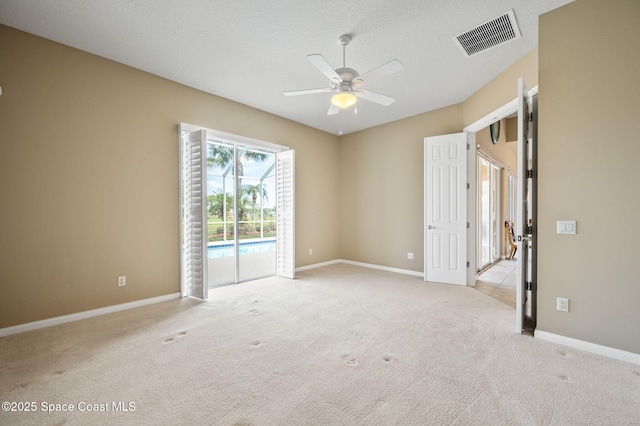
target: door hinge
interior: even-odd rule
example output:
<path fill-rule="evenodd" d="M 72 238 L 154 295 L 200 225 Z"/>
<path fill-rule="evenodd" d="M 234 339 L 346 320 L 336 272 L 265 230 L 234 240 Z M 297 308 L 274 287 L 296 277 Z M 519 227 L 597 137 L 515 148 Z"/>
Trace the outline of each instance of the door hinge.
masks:
<path fill-rule="evenodd" d="M 532 122 L 533 122 L 533 114 L 531 111 L 529 114 L 529 121 Z"/>
<path fill-rule="evenodd" d="M 467 222 L 467 229 L 471 228 L 470 227 L 470 222 Z"/>
<path fill-rule="evenodd" d="M 467 268 L 470 267 L 470 262 L 468 261 L 465 263 L 467 264 Z"/>
<path fill-rule="evenodd" d="M 470 144 L 468 143 L 465 145 L 467 146 L 467 150 L 470 150 Z"/>
<path fill-rule="evenodd" d="M 534 170 L 530 169 L 528 170 L 527 171 L 527 177 L 529 178 L 533 178 L 533 171 Z"/>
<path fill-rule="evenodd" d="M 526 289 L 527 291 L 531 291 L 533 286 L 533 283 L 529 281 L 530 282 L 526 282 Z"/>
<path fill-rule="evenodd" d="M 527 229 L 527 231 L 529 235 L 533 234 L 533 226 L 528 226 Z"/>
<path fill-rule="evenodd" d="M 470 185 L 468 182 L 466 185 L 467 189 L 470 189 Z"/>

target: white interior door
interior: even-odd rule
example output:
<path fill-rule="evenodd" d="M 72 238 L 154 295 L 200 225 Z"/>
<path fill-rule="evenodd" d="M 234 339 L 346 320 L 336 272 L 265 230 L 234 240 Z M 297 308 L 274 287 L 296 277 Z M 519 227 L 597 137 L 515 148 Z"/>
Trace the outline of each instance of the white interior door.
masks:
<path fill-rule="evenodd" d="M 278 152 L 276 158 L 276 183 L 277 205 L 277 275 L 293 279 L 295 276 L 295 153 L 293 149 L 288 151 Z"/>
<path fill-rule="evenodd" d="M 526 306 L 527 282 L 531 281 L 530 270 L 531 266 L 530 259 L 530 253 L 531 236 L 529 220 L 532 216 L 530 207 L 532 200 L 529 172 L 531 168 L 531 148 L 530 144 L 531 134 L 531 121 L 532 101 L 526 89 L 523 79 L 519 77 L 518 82 L 518 163 L 517 204 L 516 227 L 515 231 L 517 242 L 517 270 L 516 293 L 516 333 L 523 333 L 526 315 Z"/>
<path fill-rule="evenodd" d="M 425 216 L 424 231 L 425 281 L 463 285 L 467 285 L 467 148 L 469 137 L 467 133 L 459 133 L 425 138 L 424 146 L 425 164 L 424 186 L 425 190 L 424 207 Z"/>

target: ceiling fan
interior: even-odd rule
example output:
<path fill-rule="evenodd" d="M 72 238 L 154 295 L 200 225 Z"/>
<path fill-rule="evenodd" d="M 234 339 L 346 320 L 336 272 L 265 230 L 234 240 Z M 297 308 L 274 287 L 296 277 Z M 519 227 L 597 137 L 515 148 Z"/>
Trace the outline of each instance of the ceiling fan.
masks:
<path fill-rule="evenodd" d="M 377 79 L 390 75 L 403 69 L 402 64 L 397 60 L 390 61 L 361 75 L 355 69 L 345 67 L 345 48 L 351 40 L 351 36 L 343 35 L 338 38 L 343 50 L 343 66 L 334 70 L 322 55 L 314 54 L 306 55 L 310 62 L 328 78 L 330 87 L 282 92 L 286 96 L 292 96 L 331 92 L 335 92 L 331 99 L 331 105 L 326 115 L 336 115 L 340 110 L 355 105 L 358 98 L 360 98 L 386 106 L 391 105 L 396 99 L 384 95 L 361 89 L 360 87 Z"/>

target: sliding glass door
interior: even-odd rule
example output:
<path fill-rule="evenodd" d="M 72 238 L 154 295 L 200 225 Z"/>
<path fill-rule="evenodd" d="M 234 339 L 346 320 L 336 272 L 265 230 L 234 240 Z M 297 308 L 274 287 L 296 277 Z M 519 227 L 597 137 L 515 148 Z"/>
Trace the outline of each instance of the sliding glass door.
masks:
<path fill-rule="evenodd" d="M 517 209 L 517 177 L 510 173 L 509 172 L 508 179 L 508 216 L 506 220 L 514 223 L 514 225 L 516 221 Z"/>
<path fill-rule="evenodd" d="M 478 234 L 478 268 L 481 270 L 489 266 L 500 257 L 500 187 L 499 181 L 500 173 L 500 168 L 484 157 L 478 155 L 477 173 L 478 171 Z"/>
<path fill-rule="evenodd" d="M 236 189 L 234 160 L 235 156 L 235 147 L 232 143 L 208 139 L 206 143 L 207 151 L 207 224 L 208 263 L 213 269 L 208 275 L 209 287 L 232 283 L 236 281 L 236 249 L 235 234 L 236 214 L 235 199 Z"/>
<path fill-rule="evenodd" d="M 182 294 L 207 298 L 207 288 L 240 282 L 277 274 L 291 278 L 295 276 L 294 218 L 294 152 L 285 147 L 184 124 L 180 125 L 181 133 L 181 184 Z"/>
<path fill-rule="evenodd" d="M 239 269 L 239 282 L 276 274 L 276 235 L 275 154 L 265 150 L 243 146 L 238 148 L 238 216 L 239 255 L 238 259 Z"/>
<path fill-rule="evenodd" d="M 275 172 L 275 153 L 264 149 L 212 139 L 207 139 L 207 169 L 208 227 L 209 286 L 216 286 L 273 275 L 276 271 L 276 245 Z"/>

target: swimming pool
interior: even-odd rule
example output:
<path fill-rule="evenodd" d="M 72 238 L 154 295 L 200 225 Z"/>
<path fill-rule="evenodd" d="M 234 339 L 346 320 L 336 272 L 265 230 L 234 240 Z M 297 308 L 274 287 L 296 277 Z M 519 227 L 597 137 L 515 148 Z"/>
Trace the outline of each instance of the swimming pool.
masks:
<path fill-rule="evenodd" d="M 247 254 L 263 253 L 268 252 L 275 251 L 276 247 L 276 240 L 261 240 L 263 241 L 245 242 L 240 242 L 239 251 L 240 255 Z M 208 247 L 208 258 L 213 259 L 234 256 L 235 252 L 234 243 L 229 243 L 227 244 L 221 244 Z"/>

